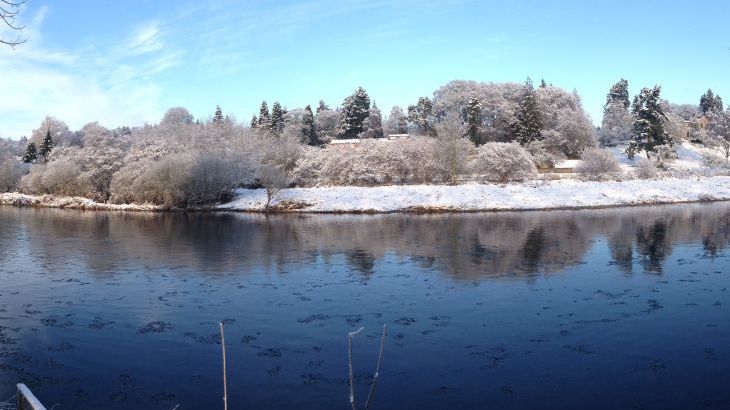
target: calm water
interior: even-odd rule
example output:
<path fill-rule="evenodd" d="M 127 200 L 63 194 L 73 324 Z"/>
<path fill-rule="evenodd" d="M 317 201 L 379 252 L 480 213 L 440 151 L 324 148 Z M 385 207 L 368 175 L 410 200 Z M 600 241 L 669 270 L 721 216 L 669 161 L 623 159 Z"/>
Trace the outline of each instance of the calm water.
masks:
<path fill-rule="evenodd" d="M 117 214 L 0 207 L 0 401 L 13 395 L 15 382 L 26 382 L 47 406 L 65 409 L 189 409 L 223 408 L 218 321 L 225 320 L 231 409 L 348 409 L 346 333 L 364 325 L 365 331 L 355 337 L 354 355 L 357 395 L 364 400 L 375 365 L 381 326 L 390 325 L 375 409 L 665 409 L 730 408 L 730 263 L 730 203 L 571 212 L 429 216 L 296 216 Z"/>

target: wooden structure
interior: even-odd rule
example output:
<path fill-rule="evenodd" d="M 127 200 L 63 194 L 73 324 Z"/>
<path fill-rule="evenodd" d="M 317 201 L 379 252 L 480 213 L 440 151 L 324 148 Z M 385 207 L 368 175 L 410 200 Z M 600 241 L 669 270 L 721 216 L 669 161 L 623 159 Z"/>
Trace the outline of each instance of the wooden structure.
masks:
<path fill-rule="evenodd" d="M 40 401 L 35 397 L 28 387 L 24 384 L 20 383 L 21 384 L 17 384 L 17 410 L 46 410 L 46 407 L 42 405 Z"/>

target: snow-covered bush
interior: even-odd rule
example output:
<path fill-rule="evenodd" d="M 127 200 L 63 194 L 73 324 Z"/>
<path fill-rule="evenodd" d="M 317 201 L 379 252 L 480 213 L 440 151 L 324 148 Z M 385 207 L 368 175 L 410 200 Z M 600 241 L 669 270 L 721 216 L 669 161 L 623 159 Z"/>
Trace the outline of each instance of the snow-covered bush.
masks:
<path fill-rule="evenodd" d="M 537 178 L 537 170 L 529 153 L 517 143 L 486 143 L 478 148 L 476 157 L 472 163 L 472 169 L 481 179 L 494 182 L 523 181 Z"/>
<path fill-rule="evenodd" d="M 678 159 L 678 155 L 676 151 L 672 146 L 664 144 L 655 147 L 656 167 L 661 170 L 668 170 L 671 163 Z"/>
<path fill-rule="evenodd" d="M 636 178 L 643 179 L 651 179 L 657 177 L 657 172 L 656 168 L 652 163 L 652 162 L 644 158 L 640 158 L 635 161 L 634 174 Z"/>
<path fill-rule="evenodd" d="M 581 163 L 576 167 L 576 171 L 584 177 L 591 180 L 598 180 L 615 178 L 621 171 L 620 165 L 616 157 L 609 150 L 601 149 L 589 149 L 584 151 L 581 157 Z"/>
<path fill-rule="evenodd" d="M 292 173 L 294 184 L 301 186 L 326 185 L 372 185 L 390 183 L 402 184 L 406 183 L 445 182 L 448 178 L 448 167 L 444 166 L 441 156 L 443 152 L 437 139 L 429 137 L 410 137 L 397 140 L 364 140 L 357 144 L 345 146 L 333 145 L 326 148 L 307 147 Z"/>
<path fill-rule="evenodd" d="M 462 118 L 457 114 L 450 112 L 435 125 L 436 137 L 436 144 L 434 147 L 433 156 L 437 165 L 446 175 L 446 180 L 451 183 L 456 183 L 458 176 L 467 172 L 468 168 L 468 161 L 474 148 L 474 144 L 465 138 L 466 132 L 466 126 L 463 122 Z"/>
<path fill-rule="evenodd" d="M 534 163 L 538 169 L 547 169 L 554 168 L 557 163 L 566 159 L 565 155 L 560 151 L 548 146 L 544 141 L 533 141 L 525 147 L 532 157 Z M 557 131 L 551 130 L 543 132 L 543 137 L 546 139 L 553 138 L 552 134 L 557 134 Z"/>
<path fill-rule="evenodd" d="M 29 166 L 21 162 L 14 158 L 8 158 L 4 159 L 0 158 L 0 192 L 9 192 L 14 191 L 17 189 L 21 179 L 28 171 Z"/>
<path fill-rule="evenodd" d="M 29 194 L 51 194 L 63 196 L 91 196 L 92 192 L 92 188 L 88 182 L 83 178 L 81 167 L 71 158 L 61 158 L 42 165 L 36 165 L 32 167 L 29 174 L 23 177 L 20 183 L 20 191 Z"/>

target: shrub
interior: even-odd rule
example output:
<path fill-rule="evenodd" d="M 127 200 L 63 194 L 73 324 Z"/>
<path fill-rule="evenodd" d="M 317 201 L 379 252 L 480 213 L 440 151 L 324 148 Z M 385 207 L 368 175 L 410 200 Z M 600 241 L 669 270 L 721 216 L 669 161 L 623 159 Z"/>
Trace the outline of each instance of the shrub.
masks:
<path fill-rule="evenodd" d="M 18 188 L 21 179 L 28 171 L 29 165 L 21 162 L 13 158 L 7 158 L 5 159 L 0 159 L 0 192 L 9 192 L 14 191 Z"/>
<path fill-rule="evenodd" d="M 543 141 L 535 141 L 528 144 L 526 148 L 532 157 L 533 162 L 538 169 L 547 169 L 554 168 L 557 163 L 566 159 L 565 155 L 560 151 L 557 151 L 549 148 Z M 543 133 L 546 134 L 556 133 L 552 129 Z"/>
<path fill-rule="evenodd" d="M 446 182 L 449 176 L 449 168 L 443 159 L 444 153 L 441 144 L 436 138 L 426 137 L 410 137 L 397 140 L 363 140 L 358 144 L 350 146 L 330 146 L 326 148 L 307 147 L 292 173 L 293 183 L 300 186 L 323 185 L 372 185 L 390 183 L 401 184 L 405 183 Z M 463 139 L 461 143 L 472 144 L 468 141 Z M 463 158 L 459 161 L 464 162 Z"/>
<path fill-rule="evenodd" d="M 576 168 L 576 172 L 589 179 L 594 180 L 600 180 L 615 177 L 621 170 L 619 162 L 616 158 L 610 151 L 603 149 L 586 149 L 581 156 L 581 162 Z"/>
<path fill-rule="evenodd" d="M 20 191 L 29 194 L 39 195 L 44 194 L 52 194 L 64 196 L 92 196 L 92 188 L 88 182 L 82 175 L 82 171 L 79 165 L 71 158 L 61 158 L 42 165 L 38 164 L 31 167 L 30 173 L 24 176 L 20 182 Z"/>
<path fill-rule="evenodd" d="M 651 179 L 657 177 L 657 171 L 654 165 L 648 160 L 644 158 L 640 158 L 635 161 L 635 165 L 634 172 L 635 176 L 640 179 Z"/>
<path fill-rule="evenodd" d="M 473 162 L 472 168 L 477 175 L 482 179 L 495 182 L 523 181 L 537 178 L 537 170 L 529 153 L 519 145 L 515 143 L 503 143 L 493 142 L 485 144 L 478 148 L 477 156 Z"/>

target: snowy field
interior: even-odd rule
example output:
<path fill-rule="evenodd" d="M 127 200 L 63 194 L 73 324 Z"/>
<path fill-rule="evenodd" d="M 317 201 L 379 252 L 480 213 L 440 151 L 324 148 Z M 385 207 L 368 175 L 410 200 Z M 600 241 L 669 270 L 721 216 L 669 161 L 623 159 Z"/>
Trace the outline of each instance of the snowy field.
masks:
<path fill-rule="evenodd" d="M 730 200 L 730 176 L 717 177 L 675 178 L 656 180 L 634 180 L 618 182 L 589 182 L 574 180 L 564 180 L 534 183 L 497 185 L 485 184 L 470 184 L 451 186 L 417 185 L 407 186 L 294 188 L 280 191 L 272 205 L 277 208 L 306 212 L 372 212 L 528 210 L 658 204 L 718 200 Z M 263 211 L 266 201 L 265 189 L 255 190 L 239 190 L 235 201 L 217 206 L 217 210 L 248 211 Z"/>

